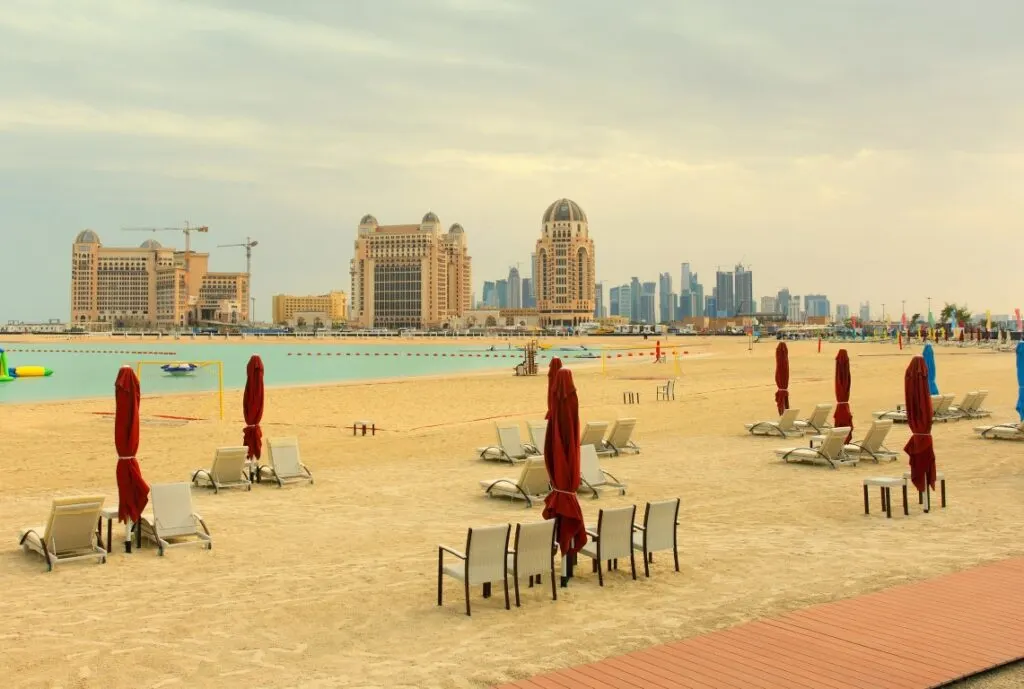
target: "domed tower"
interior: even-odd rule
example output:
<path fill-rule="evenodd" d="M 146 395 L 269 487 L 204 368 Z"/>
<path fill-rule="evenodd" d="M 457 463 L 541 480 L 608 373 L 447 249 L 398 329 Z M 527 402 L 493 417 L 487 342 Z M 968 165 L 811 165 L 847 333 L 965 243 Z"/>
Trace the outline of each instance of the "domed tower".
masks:
<path fill-rule="evenodd" d="M 77 234 L 73 243 L 72 252 L 71 291 L 71 322 L 80 324 L 96 321 L 98 316 L 98 265 L 102 245 L 98 234 L 90 229 L 85 229 Z"/>
<path fill-rule="evenodd" d="M 537 241 L 534 262 L 534 289 L 541 325 L 572 327 L 594 318 L 596 285 L 594 244 L 590 238 L 587 216 L 578 203 L 563 197 L 551 204 L 543 214 L 541 238 Z"/>

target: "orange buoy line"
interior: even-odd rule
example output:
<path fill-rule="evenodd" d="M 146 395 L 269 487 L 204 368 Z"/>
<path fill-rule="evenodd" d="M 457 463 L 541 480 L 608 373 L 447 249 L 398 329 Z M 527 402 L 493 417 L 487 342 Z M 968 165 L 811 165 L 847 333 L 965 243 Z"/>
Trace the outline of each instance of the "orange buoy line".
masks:
<path fill-rule="evenodd" d="M 177 356 L 177 352 L 167 351 L 143 351 L 131 350 L 81 349 L 63 349 L 41 348 L 9 348 L 7 352 L 34 353 L 57 353 L 80 354 L 125 354 L 138 355 L 161 356 Z"/>

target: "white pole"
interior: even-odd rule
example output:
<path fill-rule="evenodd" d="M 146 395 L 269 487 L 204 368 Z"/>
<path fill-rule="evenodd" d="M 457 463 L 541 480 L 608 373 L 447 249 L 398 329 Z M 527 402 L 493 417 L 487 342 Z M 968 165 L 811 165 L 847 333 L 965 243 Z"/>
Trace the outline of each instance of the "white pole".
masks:
<path fill-rule="evenodd" d="M 132 530 L 133 523 L 130 518 L 125 521 L 125 527 L 124 548 L 126 553 L 131 553 L 132 545 Z"/>

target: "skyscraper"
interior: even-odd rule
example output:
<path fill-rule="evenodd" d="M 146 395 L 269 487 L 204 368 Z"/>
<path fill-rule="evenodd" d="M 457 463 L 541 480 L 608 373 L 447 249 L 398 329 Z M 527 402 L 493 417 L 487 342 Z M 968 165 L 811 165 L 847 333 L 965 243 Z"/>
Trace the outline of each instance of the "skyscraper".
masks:
<path fill-rule="evenodd" d="M 640 308 L 640 316 L 639 320 L 644 323 L 653 325 L 657 322 L 656 297 L 657 282 L 644 282 L 641 287 Z"/>
<path fill-rule="evenodd" d="M 635 319 L 632 309 L 633 300 L 631 293 L 631 285 L 625 284 L 618 287 L 618 315 L 632 323 Z"/>
<path fill-rule="evenodd" d="M 767 314 L 778 313 L 777 306 L 777 298 L 773 296 L 761 296 L 761 305 L 760 312 Z"/>
<path fill-rule="evenodd" d="M 509 308 L 509 285 L 507 279 L 500 279 L 495 282 L 497 299 L 497 305 L 499 309 Z"/>
<path fill-rule="evenodd" d="M 531 278 L 524 278 L 521 280 L 522 284 L 522 290 L 521 288 L 522 295 L 521 299 L 523 308 L 535 308 L 535 301 L 533 297 L 533 284 Z"/>
<path fill-rule="evenodd" d="M 616 286 L 609 289 L 609 316 L 619 316 L 619 310 L 620 288 Z"/>
<path fill-rule="evenodd" d="M 732 315 L 746 315 L 754 313 L 756 309 L 753 296 L 752 281 L 752 272 L 741 264 L 736 264 L 735 269 L 734 284 L 735 294 L 734 311 Z"/>
<path fill-rule="evenodd" d="M 850 319 L 850 309 L 849 305 L 845 304 L 837 304 L 836 307 L 836 311 L 835 320 L 840 323 L 844 323 Z"/>
<path fill-rule="evenodd" d="M 801 308 L 801 301 L 799 295 L 792 295 L 788 305 L 787 320 L 791 322 L 798 323 L 803 322 L 805 314 L 803 312 Z"/>
<path fill-rule="evenodd" d="M 630 308 L 631 319 L 635 322 L 639 322 L 642 313 L 641 306 L 642 287 L 638 277 L 631 277 L 630 286 L 631 310 Z"/>
<path fill-rule="evenodd" d="M 871 321 L 871 315 L 870 302 L 865 302 L 860 305 L 859 312 L 859 319 L 861 323 L 866 323 Z"/>
<path fill-rule="evenodd" d="M 671 322 L 674 318 L 674 295 L 672 289 L 672 279 L 670 273 L 665 272 L 659 275 L 658 288 L 658 295 L 659 313 L 658 322 L 665 323 Z"/>
<path fill-rule="evenodd" d="M 804 300 L 806 316 L 819 318 L 824 317 L 830 317 L 831 313 L 831 306 L 829 300 L 825 295 L 816 294 L 814 295 L 805 295 Z"/>
<path fill-rule="evenodd" d="M 604 301 L 604 291 L 603 282 L 597 282 L 595 286 L 595 310 L 594 317 L 598 319 L 606 317 Z"/>
<path fill-rule="evenodd" d="M 791 294 L 788 288 L 784 287 L 778 291 L 776 299 L 777 311 L 788 319 L 790 300 L 791 302 Z"/>
<path fill-rule="evenodd" d="M 486 281 L 483 283 L 482 294 L 482 306 L 493 308 L 497 307 L 498 302 L 497 297 L 496 286 L 494 281 Z"/>
<path fill-rule="evenodd" d="M 595 257 L 594 242 L 590 239 L 588 219 L 582 209 L 573 201 L 564 198 L 556 201 L 547 208 L 542 217 L 542 233 L 537 242 L 535 267 L 538 281 L 534 283 L 537 296 L 537 308 L 542 325 L 570 327 L 592 319 L 595 306 Z"/>
<path fill-rule="evenodd" d="M 514 266 L 510 268 L 507 280 L 508 286 L 508 308 L 517 309 L 522 308 L 522 288 L 520 276 L 518 268 Z"/>
<path fill-rule="evenodd" d="M 721 318 L 724 317 L 731 317 L 735 315 L 735 302 L 734 277 L 732 272 L 726 272 L 719 270 L 716 273 L 716 284 L 714 294 L 716 305 L 716 316 Z"/>

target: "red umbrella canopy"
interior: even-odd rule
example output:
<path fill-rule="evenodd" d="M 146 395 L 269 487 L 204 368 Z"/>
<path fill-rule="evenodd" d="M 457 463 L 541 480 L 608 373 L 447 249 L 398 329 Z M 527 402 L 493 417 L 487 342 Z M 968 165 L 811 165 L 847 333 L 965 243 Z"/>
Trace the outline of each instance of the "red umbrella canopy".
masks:
<path fill-rule="evenodd" d="M 246 370 L 247 377 L 243 395 L 243 412 L 246 425 L 243 431 L 243 444 L 248 448 L 247 459 L 260 459 L 262 444 L 262 432 L 260 425 L 264 409 L 264 367 L 261 358 L 254 354 L 249 360 Z"/>
<path fill-rule="evenodd" d="M 550 419 L 551 411 L 553 404 L 554 383 L 557 372 L 562 369 L 562 363 L 559 357 L 553 357 L 549 364 L 548 378 L 547 411 L 545 415 L 545 419 Z"/>
<path fill-rule="evenodd" d="M 785 410 L 789 408 L 789 394 L 788 389 L 790 374 L 788 348 L 785 342 L 780 342 L 777 346 L 775 355 L 776 359 L 775 381 L 778 388 L 775 397 L 778 412 L 781 416 Z"/>
<path fill-rule="evenodd" d="M 584 520 L 576 493 L 580 484 L 580 427 L 577 394 L 570 369 L 560 369 L 555 375 L 553 402 L 545 438 L 544 457 L 547 470 L 553 489 L 545 499 L 544 519 L 558 518 L 557 536 L 562 555 L 577 553 L 587 542 Z"/>
<path fill-rule="evenodd" d="M 851 427 L 851 432 L 847 437 L 845 442 L 850 442 L 852 436 L 853 418 L 849 403 L 851 388 L 850 360 L 846 349 L 840 349 L 836 355 L 835 376 L 835 391 L 837 403 L 834 415 L 834 424 L 836 428 L 847 426 Z"/>
<path fill-rule="evenodd" d="M 139 444 L 139 414 L 140 392 L 139 381 L 133 369 L 129 366 L 123 366 L 119 371 L 115 383 L 115 403 L 114 436 L 115 446 L 118 456 L 116 471 L 119 499 L 118 519 L 121 523 L 130 520 L 137 523 L 148 502 L 149 486 L 143 478 L 136 456 Z"/>
<path fill-rule="evenodd" d="M 911 480 L 919 492 L 923 492 L 927 486 L 935 488 L 936 463 L 931 433 L 933 412 L 927 377 L 927 367 L 922 356 L 915 356 L 911 361 L 905 373 L 905 398 L 907 418 L 912 435 L 903 450 L 909 455 L 911 471 Z"/>

